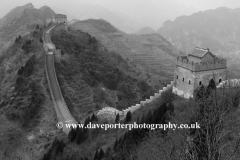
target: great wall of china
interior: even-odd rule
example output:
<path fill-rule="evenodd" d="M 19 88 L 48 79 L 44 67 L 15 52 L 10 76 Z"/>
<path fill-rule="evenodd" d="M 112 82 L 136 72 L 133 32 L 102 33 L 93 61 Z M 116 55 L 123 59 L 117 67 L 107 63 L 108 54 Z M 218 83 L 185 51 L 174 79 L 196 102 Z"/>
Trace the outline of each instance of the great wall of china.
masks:
<path fill-rule="evenodd" d="M 140 104 L 137 104 L 121 111 L 118 110 L 114 108 L 110 107 L 106 107 L 100 110 L 99 110 L 97 114 L 98 118 L 103 119 L 114 120 L 117 114 L 119 114 L 122 120 L 123 119 L 124 119 L 128 111 L 129 112 L 133 113 L 137 110 L 145 106 L 146 106 L 146 104 L 150 103 L 156 99 L 157 98 L 161 96 L 161 92 L 162 93 L 168 90 L 172 89 L 173 83 L 173 81 L 171 81 L 171 84 L 168 84 L 167 87 L 163 87 L 163 89 L 158 91 L 160 92 L 155 94 L 154 96 L 150 96 L 150 98 L 145 100 L 146 101 L 140 101 Z M 240 79 L 229 79 L 231 80 L 227 80 L 220 83 L 215 87 L 220 88 L 227 88 L 240 87 Z"/>
<path fill-rule="evenodd" d="M 171 81 L 171 84 L 168 84 L 167 87 L 163 87 L 163 89 L 161 90 L 153 96 L 150 96 L 150 98 L 145 100 L 146 101 L 140 101 L 140 103 L 133 106 L 127 108 L 121 111 L 118 110 L 114 108 L 110 107 L 106 107 L 99 111 L 98 110 L 97 116 L 98 118 L 103 119 L 107 119 L 114 120 L 116 115 L 118 114 L 120 115 L 120 119 L 124 119 L 126 115 L 129 111 L 132 113 L 133 113 L 137 110 L 145 106 L 149 103 L 150 103 L 155 100 L 155 99 L 160 97 L 162 93 L 166 91 L 171 89 L 173 85 L 173 81 Z"/>
<path fill-rule="evenodd" d="M 62 95 L 58 81 L 56 75 L 54 64 L 54 57 L 56 50 L 55 46 L 51 41 L 51 30 L 56 27 L 62 24 L 60 23 L 61 24 L 56 24 L 52 25 L 46 29 L 43 33 L 43 46 L 45 50 L 46 53 L 45 58 L 45 65 L 46 75 L 48 82 L 53 103 L 57 116 L 58 121 L 62 123 L 64 127 L 65 125 L 67 123 L 74 123 L 76 124 L 77 122 L 72 116 L 66 104 Z M 162 93 L 172 89 L 173 85 L 173 81 L 171 81 L 171 84 L 169 84 L 157 93 L 144 101 L 140 101 L 140 103 L 120 111 L 115 108 L 110 107 L 106 107 L 102 109 L 97 112 L 97 117 L 101 119 L 111 119 L 111 120 L 115 119 L 116 115 L 118 114 L 120 115 L 120 119 L 124 119 L 127 113 L 129 112 L 133 113 L 139 109 L 154 101 L 155 99 L 160 97 Z M 218 84 L 217 88 L 232 87 L 236 87 L 240 86 L 240 79 L 230 79 L 232 80 L 227 80 L 222 82 Z M 71 130 L 65 127 L 63 129 L 64 132 L 67 133 Z"/>
<path fill-rule="evenodd" d="M 226 88 L 240 87 L 240 79 L 229 79 L 231 80 L 227 80 L 223 81 L 220 83 L 219 84 L 217 87 L 217 88 L 221 88 L 228 87 Z"/>
<path fill-rule="evenodd" d="M 61 24 L 56 24 L 52 25 L 46 29 L 44 30 L 42 40 L 43 38 L 43 46 L 46 53 L 45 56 L 45 68 L 46 76 L 48 83 L 52 100 L 57 117 L 58 121 L 58 125 L 62 125 L 63 128 L 61 129 L 67 134 L 68 134 L 70 130 L 68 127 L 67 129 L 65 124 L 77 124 L 77 122 L 73 117 L 68 109 L 68 108 L 62 95 L 61 91 L 57 78 L 55 70 L 54 59 L 54 53 L 56 50 L 55 46 L 51 41 L 51 30 L 56 27 L 63 24 L 59 23 Z"/>

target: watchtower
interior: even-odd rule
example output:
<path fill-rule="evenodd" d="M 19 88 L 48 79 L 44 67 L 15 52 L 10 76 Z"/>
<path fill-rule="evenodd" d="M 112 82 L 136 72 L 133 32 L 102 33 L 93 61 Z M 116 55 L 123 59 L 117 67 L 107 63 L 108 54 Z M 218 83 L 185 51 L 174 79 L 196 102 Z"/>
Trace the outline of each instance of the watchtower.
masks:
<path fill-rule="evenodd" d="M 216 57 L 215 55 L 211 53 L 209 49 L 199 48 L 200 47 L 196 47 L 192 50 L 193 51 L 186 56 L 184 56 L 178 57 L 177 60 L 174 73 L 174 77 L 173 92 L 177 94 L 186 98 L 192 97 L 195 89 L 202 85 L 207 86 L 212 78 L 215 82 L 217 84 L 227 79 L 227 61 L 224 59 Z"/>
<path fill-rule="evenodd" d="M 61 23 L 62 22 L 67 23 L 67 16 L 63 14 L 57 14 L 53 16 L 53 22 L 57 23 Z"/>

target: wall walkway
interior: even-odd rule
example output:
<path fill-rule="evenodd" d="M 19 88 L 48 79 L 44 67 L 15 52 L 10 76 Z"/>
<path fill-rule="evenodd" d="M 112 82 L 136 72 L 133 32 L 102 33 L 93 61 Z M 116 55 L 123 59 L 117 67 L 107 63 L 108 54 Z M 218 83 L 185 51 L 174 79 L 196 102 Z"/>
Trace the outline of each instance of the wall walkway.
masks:
<path fill-rule="evenodd" d="M 65 124 L 77 124 L 77 122 L 73 117 L 68 109 L 68 108 L 62 95 L 61 91 L 57 78 L 55 70 L 54 60 L 54 56 L 53 52 L 56 50 L 55 46 L 51 41 L 51 30 L 56 27 L 57 27 L 62 24 L 61 23 L 59 24 L 54 24 L 47 28 L 43 33 L 43 46 L 45 50 L 46 54 L 45 55 L 45 67 L 46 75 L 50 91 L 51 96 L 56 114 L 57 115 L 58 123 L 62 124 L 63 126 L 62 130 L 67 134 L 68 134 L 70 130 L 68 127 L 67 129 Z"/>

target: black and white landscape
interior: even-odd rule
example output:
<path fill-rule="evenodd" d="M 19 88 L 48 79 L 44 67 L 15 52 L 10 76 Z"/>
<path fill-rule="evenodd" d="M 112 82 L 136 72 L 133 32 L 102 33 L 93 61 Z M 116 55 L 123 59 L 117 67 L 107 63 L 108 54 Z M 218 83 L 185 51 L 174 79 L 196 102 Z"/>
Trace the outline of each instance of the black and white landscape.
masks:
<path fill-rule="evenodd" d="M 0 2 L 0 11 L 0 160 L 132 160 L 240 160 L 240 62 L 240 2 L 236 0 L 124 0 L 54 0 L 48 1 L 26 0 Z M 135 128 L 130 130 L 126 128 L 103 129 L 95 126 L 108 125 L 132 125 L 133 123 L 139 126 L 152 125 L 164 126 L 171 124 L 178 126 L 183 125 L 199 124 L 200 128 L 171 128 L 165 129 Z M 191 98 L 184 96 L 188 90 L 194 91 Z M 214 60 L 208 61 L 203 58 L 208 54 Z M 96 128 L 80 128 L 81 124 L 85 127 L 92 125 Z M 215 74 L 217 67 L 220 71 L 219 75 Z M 71 125 L 80 126 L 76 128 L 67 127 Z M 220 63 L 225 64 L 221 69 Z M 181 90 L 175 86 L 182 86 Z M 196 80 L 196 77 L 205 81 Z M 181 94 L 176 94 L 176 90 Z"/>

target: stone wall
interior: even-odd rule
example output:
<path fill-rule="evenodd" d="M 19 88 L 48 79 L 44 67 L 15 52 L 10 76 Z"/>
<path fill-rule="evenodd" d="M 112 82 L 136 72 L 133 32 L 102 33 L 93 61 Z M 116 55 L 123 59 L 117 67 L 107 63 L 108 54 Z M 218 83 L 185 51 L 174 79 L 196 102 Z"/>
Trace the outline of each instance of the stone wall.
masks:
<path fill-rule="evenodd" d="M 217 88 L 227 88 L 240 87 L 240 79 L 233 79 L 229 80 L 226 80 L 220 83 L 219 84 L 218 86 L 217 84 Z"/>
<path fill-rule="evenodd" d="M 184 98 L 188 98 L 193 97 L 193 94 L 191 94 L 184 92 L 184 91 L 177 88 L 173 86 L 173 90 L 172 88 L 173 93 L 178 95 Z"/>
<path fill-rule="evenodd" d="M 54 58 L 56 63 L 60 63 L 61 61 L 61 50 L 57 49 L 54 51 Z"/>
<path fill-rule="evenodd" d="M 223 81 L 216 86 L 218 88 L 227 88 L 240 87 L 240 79 L 230 79 L 232 80 L 227 80 Z M 174 93 L 184 98 L 188 98 L 193 97 L 193 95 L 185 92 L 184 91 L 177 88 L 173 86 L 173 93 Z"/>
<path fill-rule="evenodd" d="M 175 70 L 174 77 L 174 87 L 175 87 L 182 91 L 186 93 L 193 93 L 194 87 L 194 77 L 195 79 L 193 72 L 190 70 L 180 67 L 177 66 Z"/>
<path fill-rule="evenodd" d="M 139 109 L 145 106 L 153 101 L 157 98 L 161 96 L 161 93 L 166 91 L 172 88 L 173 84 L 173 81 L 171 81 L 171 84 L 168 84 L 167 87 L 163 87 L 163 89 L 161 90 L 159 90 L 159 92 L 154 94 L 154 96 L 150 96 L 150 98 L 145 100 L 146 101 L 140 101 L 140 103 L 133 106 L 131 106 L 121 111 L 118 110 L 114 108 L 110 107 L 106 107 L 101 110 L 98 111 L 97 116 L 99 119 L 104 120 L 106 119 L 112 121 L 113 119 L 114 121 L 117 114 L 121 115 L 120 116 L 120 119 L 124 119 L 126 115 L 129 111 L 132 113 L 133 113 Z"/>
<path fill-rule="evenodd" d="M 53 25 L 44 30 L 42 38 L 43 40 L 43 46 L 46 53 L 45 56 L 45 68 L 46 76 L 48 83 L 52 100 L 53 101 L 53 105 L 57 115 L 58 122 L 61 122 L 63 125 L 62 131 L 63 130 L 67 135 L 70 131 L 71 130 L 64 125 L 65 124 L 69 123 L 72 124 L 77 124 L 77 122 L 73 117 L 67 106 L 62 94 L 60 88 L 57 78 L 55 70 L 54 61 L 54 57 L 52 60 L 52 66 L 50 66 L 54 71 L 54 75 L 55 82 L 53 83 L 57 84 L 58 91 L 54 90 L 53 89 L 50 79 L 50 75 L 48 71 L 47 60 L 47 56 L 50 56 L 49 52 L 52 50 L 55 51 L 55 46 L 52 44 L 51 39 L 51 33 L 51 29 L 54 25 Z M 55 99 L 55 96 L 54 96 L 59 90 L 61 99 L 60 100 Z M 56 26 L 54 27 L 61 25 L 60 23 L 59 25 L 55 25 Z M 50 45 L 52 47 L 49 49 Z"/>
<path fill-rule="evenodd" d="M 179 66 L 180 66 L 187 69 L 191 70 L 195 70 L 195 63 L 193 61 L 189 61 L 186 56 L 185 58 L 178 57 L 177 60 L 177 61 L 176 65 Z"/>
<path fill-rule="evenodd" d="M 98 111 L 97 116 L 100 120 L 107 120 L 113 122 L 115 119 L 117 114 L 121 115 L 120 116 L 120 119 L 123 120 L 128 112 L 134 113 L 134 112 L 150 103 L 156 99 L 162 95 L 160 94 L 172 88 L 172 92 L 184 98 L 189 98 L 193 96 L 193 95 L 190 94 L 178 89 L 179 88 L 174 87 L 174 83 L 172 80 L 170 85 L 169 83 L 167 86 L 168 87 L 163 87 L 163 90 L 158 90 L 160 91 L 153 96 L 150 96 L 150 98 L 145 100 L 146 101 L 140 101 L 140 103 L 122 110 L 121 111 L 111 107 L 106 107 Z M 217 85 L 217 88 L 231 87 L 240 87 L 240 79 L 232 79 L 230 80 L 226 80 L 222 82 Z"/>
<path fill-rule="evenodd" d="M 195 86 L 194 85 L 195 90 L 199 85 L 199 82 L 203 82 L 201 83 L 206 86 L 208 85 L 210 80 L 213 79 L 214 79 L 217 85 L 219 82 L 219 80 L 224 81 L 227 79 L 227 70 L 225 69 L 218 69 L 216 70 L 204 71 L 200 72 L 196 72 L 194 73 L 195 79 L 194 77 L 195 84 L 194 82 Z"/>
<path fill-rule="evenodd" d="M 181 66 L 176 66 L 174 73 L 174 93 L 179 94 L 177 95 L 181 96 L 186 93 L 188 98 L 190 94 L 192 96 L 195 89 L 196 89 L 201 85 L 207 86 L 212 78 L 213 79 L 214 79 L 217 85 L 220 81 L 225 81 L 227 78 L 227 70 L 225 69 L 219 69 L 203 71 L 195 72 L 185 68 L 179 67 Z"/>
<path fill-rule="evenodd" d="M 177 60 L 177 66 L 180 66 L 187 69 L 194 71 L 198 71 L 213 70 L 218 69 L 227 68 L 227 63 L 225 59 L 224 59 L 216 58 L 218 59 L 212 62 L 200 62 L 196 63 L 192 61 L 189 61 L 186 56 L 185 58 L 178 57 Z"/>
<path fill-rule="evenodd" d="M 226 65 L 226 60 L 224 59 L 218 59 L 217 61 L 211 62 L 204 62 L 196 63 L 195 66 L 195 71 L 200 71 L 211 70 L 220 69 L 227 68 Z"/>

